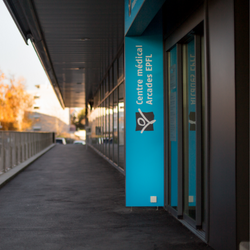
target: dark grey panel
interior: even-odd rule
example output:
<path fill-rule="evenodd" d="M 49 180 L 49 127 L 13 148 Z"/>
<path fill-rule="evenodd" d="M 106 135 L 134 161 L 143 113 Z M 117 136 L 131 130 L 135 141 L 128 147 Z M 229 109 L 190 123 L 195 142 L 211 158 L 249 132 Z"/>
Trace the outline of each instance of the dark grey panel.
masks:
<path fill-rule="evenodd" d="M 192 15 L 196 15 L 196 11 L 198 6 L 203 5 L 201 4 L 205 1 L 203 0 L 190 0 L 186 1 L 180 0 L 177 0 L 173 1 L 165 1 L 165 4 L 164 4 L 162 9 L 164 14 L 163 18 L 164 26 L 163 30 L 164 34 L 164 38 L 167 38 L 173 32 L 175 32 L 178 27 L 187 19 Z"/>
<path fill-rule="evenodd" d="M 151 0 L 146 0 L 148 1 L 144 1 L 141 8 L 134 21 L 133 21 L 126 34 L 126 36 L 138 36 L 142 34 L 146 29 L 159 10 L 160 10 L 165 1 L 166 0 L 157 0 L 159 1 Z"/>
<path fill-rule="evenodd" d="M 236 185 L 235 176 L 236 172 L 235 165 L 236 160 L 235 155 L 236 148 L 235 147 L 236 128 L 235 121 L 235 71 L 234 64 L 235 60 L 234 51 L 234 0 L 208 0 L 209 42 L 210 60 L 209 64 L 210 70 L 210 91 L 211 95 L 210 104 L 210 133 L 211 137 L 210 152 L 210 201 L 209 242 L 214 249 L 223 249 L 232 250 L 236 249 Z"/>
<path fill-rule="evenodd" d="M 236 150 L 237 168 L 236 172 L 237 190 L 237 208 L 236 206 L 237 214 L 237 246 L 242 241 L 249 241 L 249 169 L 249 0 L 243 0 L 239 1 L 235 1 L 235 55 L 236 87 L 236 116 L 237 120 L 236 127 L 237 131 L 236 138 L 237 152 Z"/>
<path fill-rule="evenodd" d="M 123 15 L 124 7 L 123 1 L 109 0 L 104 2 L 100 0 L 86 1 L 88 0 L 74 0 L 70 1 L 64 0 L 57 1 L 45 0 L 34 0 L 34 4 L 48 50 L 60 87 L 63 93 L 63 84 L 66 82 L 76 86 L 77 82 L 85 83 L 86 89 L 86 94 L 87 100 L 89 95 L 95 91 L 112 60 L 123 40 Z M 65 102 L 73 104 L 73 100 L 68 95 L 64 95 Z M 74 68 L 85 68 L 85 71 L 80 72 L 79 70 L 74 70 Z M 90 40 L 82 41 L 81 38 L 87 38 Z M 85 104 L 85 97 L 84 100 L 77 100 Z M 74 98 L 78 99 L 76 96 L 71 94 Z"/>

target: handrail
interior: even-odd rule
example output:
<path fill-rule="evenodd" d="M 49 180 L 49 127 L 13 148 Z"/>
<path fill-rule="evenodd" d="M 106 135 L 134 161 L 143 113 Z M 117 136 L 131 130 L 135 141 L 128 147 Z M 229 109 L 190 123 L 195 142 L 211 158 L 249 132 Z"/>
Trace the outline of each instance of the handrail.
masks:
<path fill-rule="evenodd" d="M 30 158 L 52 144 L 54 141 L 54 133 L 50 132 L 27 132 L 5 131 L 0 131 L 0 175 L 1 175 L 23 162 Z"/>

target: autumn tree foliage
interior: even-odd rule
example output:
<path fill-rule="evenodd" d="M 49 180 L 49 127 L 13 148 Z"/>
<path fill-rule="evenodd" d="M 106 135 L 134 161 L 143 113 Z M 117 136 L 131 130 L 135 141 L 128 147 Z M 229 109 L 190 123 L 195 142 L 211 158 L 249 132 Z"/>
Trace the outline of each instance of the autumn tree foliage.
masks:
<path fill-rule="evenodd" d="M 12 77 L 8 78 L 1 70 L 0 72 L 0 125 L 1 130 L 13 130 L 24 131 L 32 125 L 32 119 L 29 118 L 29 111 L 33 104 L 33 100 L 32 96 L 25 91 L 25 78 L 18 78 Z"/>

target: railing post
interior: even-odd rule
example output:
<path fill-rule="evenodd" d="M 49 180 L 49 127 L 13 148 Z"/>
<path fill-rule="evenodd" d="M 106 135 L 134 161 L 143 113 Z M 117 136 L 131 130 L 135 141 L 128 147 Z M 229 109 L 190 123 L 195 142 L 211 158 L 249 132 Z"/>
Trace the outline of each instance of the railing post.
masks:
<path fill-rule="evenodd" d="M 5 164 L 5 172 L 7 172 L 9 168 L 9 133 L 6 133 L 5 136 L 4 140 L 5 152 L 5 158 L 4 156 Z"/>
<path fill-rule="evenodd" d="M 16 152 L 16 163 L 14 164 L 18 165 L 19 161 L 18 157 L 19 155 L 19 151 L 18 146 L 19 142 L 18 137 L 18 132 L 15 133 L 15 138 L 16 146 L 15 144 Z"/>
<path fill-rule="evenodd" d="M 6 169 L 6 165 L 5 160 L 6 156 L 5 141 L 5 133 L 3 133 L 2 142 L 3 140 L 2 144 L 3 142 L 3 171 L 4 173 Z"/>
<path fill-rule="evenodd" d="M 0 137 L 0 174 L 3 174 L 4 172 L 4 153 L 3 138 L 3 132 L 1 132 Z"/>
<path fill-rule="evenodd" d="M 24 158 L 23 154 L 24 154 L 23 144 L 24 140 L 23 142 L 24 137 L 23 139 L 24 135 L 22 134 L 20 134 L 20 163 L 22 163 Z"/>
<path fill-rule="evenodd" d="M 12 132 L 10 132 L 9 135 L 9 168 L 7 169 L 11 169 L 13 164 L 12 149 L 12 138 L 13 140 L 12 136 Z"/>
<path fill-rule="evenodd" d="M 25 134 L 25 162 L 28 158 L 28 138 L 26 137 L 28 137 L 26 132 Z"/>
<path fill-rule="evenodd" d="M 23 162 L 52 144 L 53 144 L 54 140 L 54 133 L 46 132 L 42 133 L 30 132 L 3 131 L 0 131 L 0 175 L 4 173 Z"/>

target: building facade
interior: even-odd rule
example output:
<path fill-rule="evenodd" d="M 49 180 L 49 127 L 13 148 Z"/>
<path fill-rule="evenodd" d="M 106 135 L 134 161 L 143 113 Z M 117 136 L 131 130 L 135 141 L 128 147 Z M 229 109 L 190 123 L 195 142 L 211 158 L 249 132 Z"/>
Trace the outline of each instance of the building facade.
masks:
<path fill-rule="evenodd" d="M 45 84 L 43 85 L 36 85 L 36 90 L 31 90 L 27 91 L 34 97 L 34 103 L 31 114 L 31 119 L 33 120 L 33 124 L 31 130 L 33 131 L 54 132 L 58 135 L 63 134 L 68 134 L 70 130 L 70 119 L 69 108 L 63 109 L 60 104 L 57 98 L 51 85 L 49 84 Z"/>
<path fill-rule="evenodd" d="M 126 173 L 126 206 L 162 206 L 191 230 L 215 249 L 239 249 L 240 243 L 249 239 L 249 1 L 191 1 L 125 1 L 125 9 L 124 46 L 106 73 L 98 90 L 95 94 L 93 107 L 89 112 L 89 122 L 91 129 L 90 144 Z"/>
<path fill-rule="evenodd" d="M 126 176 L 126 207 L 163 207 L 176 218 L 215 250 L 242 250 L 241 243 L 249 241 L 249 0 L 157 0 L 106 0 L 81 1 L 53 0 L 26 0 L 18 2 L 13 0 L 4 0 L 25 41 L 31 39 L 33 45 L 49 78 L 62 107 L 86 107 L 88 118 L 87 142 L 114 166 Z"/>

